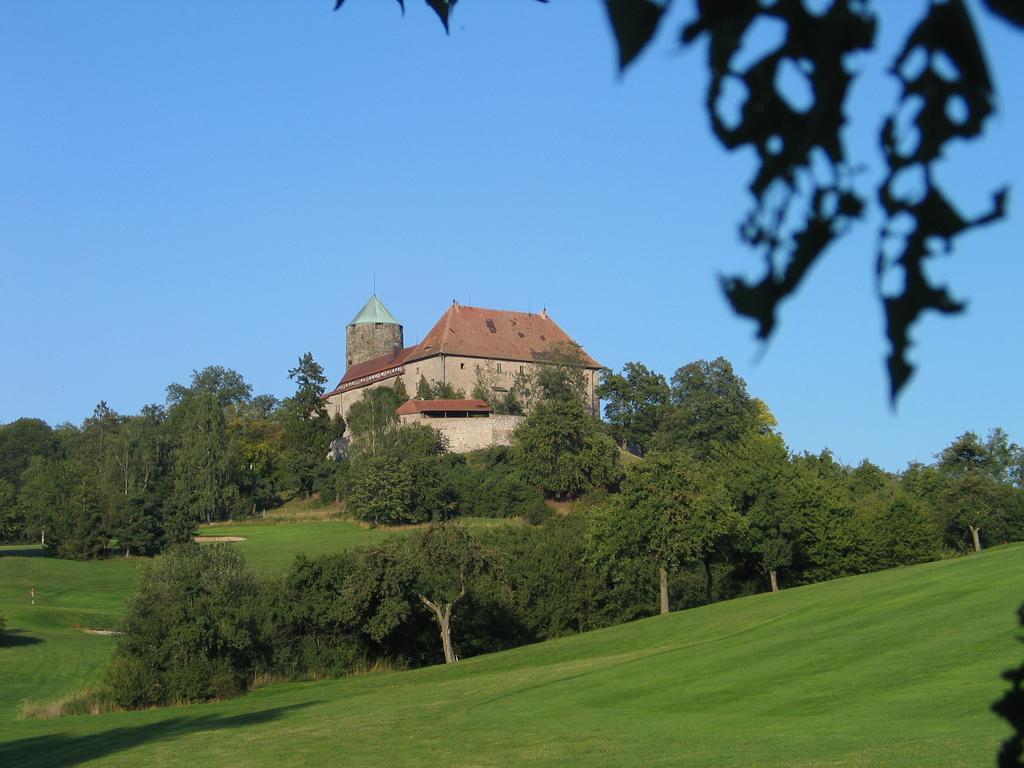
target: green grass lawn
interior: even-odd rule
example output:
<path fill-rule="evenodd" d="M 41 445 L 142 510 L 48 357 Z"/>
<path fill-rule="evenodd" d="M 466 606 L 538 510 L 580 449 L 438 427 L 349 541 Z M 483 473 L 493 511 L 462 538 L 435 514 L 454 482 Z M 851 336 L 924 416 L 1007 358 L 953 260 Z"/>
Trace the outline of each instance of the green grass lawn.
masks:
<path fill-rule="evenodd" d="M 104 629 L 115 627 L 135 584 L 141 559 L 116 557 L 94 562 L 75 562 L 46 557 L 39 546 L 0 546 L 0 616 L 5 616 L 10 633 L 0 651 L 0 734 L 7 723 L 16 717 L 24 700 L 43 702 L 77 691 L 101 678 L 114 644 L 114 638 L 83 633 L 82 628 Z M 284 570 L 301 551 L 311 555 L 333 552 L 376 541 L 392 533 L 386 529 L 369 530 L 344 519 L 319 522 L 284 523 L 268 525 L 213 526 L 205 534 L 246 536 L 247 541 L 235 543 L 253 564 L 266 570 Z M 30 590 L 36 589 L 36 605 L 30 604 Z M 0 767 L 10 764 L 0 760 Z"/>
<path fill-rule="evenodd" d="M 1008 728 L 988 710 L 1004 688 L 1001 671 L 1021 662 L 1014 610 L 1024 598 L 1024 545 L 1013 545 L 958 559 L 889 571 L 736 600 L 444 666 L 320 682 L 270 686 L 230 702 L 44 721 L 12 719 L 8 709 L 0 717 L 0 765 L 207 765 L 486 766 L 650 766 L 990 766 Z M 0 649 L 4 655 L 37 646 Z"/>
<path fill-rule="evenodd" d="M 243 552 L 249 562 L 263 570 L 284 570 L 291 564 L 297 554 L 303 553 L 311 556 L 334 552 L 375 542 L 391 534 L 390 530 L 365 528 L 351 521 L 332 519 L 323 521 L 305 522 L 286 522 L 269 524 L 249 523 L 234 525 L 222 524 L 201 528 L 199 532 L 201 536 L 243 536 L 246 540 L 231 544 Z"/>

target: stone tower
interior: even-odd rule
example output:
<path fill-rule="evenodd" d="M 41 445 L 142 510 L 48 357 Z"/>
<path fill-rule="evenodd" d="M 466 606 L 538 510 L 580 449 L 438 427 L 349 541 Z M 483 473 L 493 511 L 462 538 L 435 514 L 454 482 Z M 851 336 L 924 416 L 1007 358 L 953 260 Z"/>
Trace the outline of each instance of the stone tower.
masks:
<path fill-rule="evenodd" d="M 346 364 L 347 368 L 370 359 L 396 353 L 404 347 L 403 328 L 378 298 L 375 293 L 346 327 Z"/>

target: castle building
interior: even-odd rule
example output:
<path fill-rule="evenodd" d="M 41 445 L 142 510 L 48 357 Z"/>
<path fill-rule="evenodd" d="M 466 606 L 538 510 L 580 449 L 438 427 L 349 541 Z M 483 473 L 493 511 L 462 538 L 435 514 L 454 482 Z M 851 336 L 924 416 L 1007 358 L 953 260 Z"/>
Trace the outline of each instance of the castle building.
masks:
<path fill-rule="evenodd" d="M 374 294 L 346 327 L 346 371 L 337 386 L 324 396 L 329 417 L 339 414 L 347 418 L 348 411 L 371 387 L 392 386 L 396 378 L 401 377 L 409 393 L 414 393 L 421 376 L 431 383 L 443 382 L 470 395 L 480 382 L 497 393 L 509 392 L 519 374 L 530 374 L 574 342 L 545 311 L 530 313 L 466 306 L 453 302 L 421 342 L 412 346 L 405 346 L 402 326 Z M 600 364 L 581 349 L 586 381 L 586 404 L 593 414 L 598 414 L 599 402 L 596 393 Z"/>

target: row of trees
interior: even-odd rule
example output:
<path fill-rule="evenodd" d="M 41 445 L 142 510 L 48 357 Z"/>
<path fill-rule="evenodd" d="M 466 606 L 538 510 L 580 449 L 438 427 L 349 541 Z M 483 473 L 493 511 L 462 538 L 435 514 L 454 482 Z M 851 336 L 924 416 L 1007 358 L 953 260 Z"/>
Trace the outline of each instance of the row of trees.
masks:
<path fill-rule="evenodd" d="M 121 416 L 103 404 L 79 427 L 51 427 L 31 418 L 0 426 L 0 537 L 6 540 L 43 539 L 50 550 L 63 557 L 86 558 L 113 551 L 148 555 L 191 536 L 197 523 L 249 515 L 279 503 L 285 496 L 319 494 L 324 501 L 345 504 L 349 514 L 375 524 L 423 523 L 463 516 L 523 517 L 539 523 L 551 514 L 543 499 L 604 498 L 594 518 L 606 521 L 607 535 L 594 533 L 607 555 L 633 556 L 648 549 L 668 573 L 683 563 L 698 564 L 709 574 L 717 563 L 764 575 L 767 584 L 800 583 L 930 558 L 938 554 L 1021 537 L 1023 451 L 998 428 L 985 437 L 963 433 L 928 465 L 912 465 L 896 476 L 866 461 L 854 469 L 837 464 L 829 454 L 791 456 L 765 403 L 753 397 L 725 359 L 683 365 L 669 380 L 636 362 L 603 376 L 599 394 L 607 404 L 603 423 L 584 410 L 582 368 L 566 353 L 519 386 L 531 409 L 510 446 L 467 456 L 450 454 L 440 434 L 424 426 L 400 428 L 395 410 L 408 397 L 403 381 L 373 389 L 348 412 L 348 424 L 328 420 L 323 406 L 324 374 L 309 354 L 291 372 L 296 394 L 280 403 L 268 396 L 255 396 L 239 373 L 215 366 L 194 373 L 190 385 L 171 384 L 165 406 L 148 406 L 137 416 Z M 349 440 L 348 461 L 326 461 L 328 444 L 345 432 Z M 433 397 L 459 395 L 422 380 L 415 394 Z M 625 472 L 619 443 L 638 465 Z M 687 531 L 688 540 L 664 538 L 678 529 Z"/>
<path fill-rule="evenodd" d="M 251 388 L 237 372 L 215 365 L 193 373 L 190 385 L 170 384 L 165 405 L 148 405 L 136 416 L 119 415 L 102 401 L 80 427 L 65 424 L 53 429 L 38 419 L 21 419 L 0 427 L 0 540 L 38 540 L 58 556 L 77 559 L 95 557 L 110 551 L 146 555 L 191 538 L 197 524 L 246 515 L 276 505 L 287 495 L 312 494 L 331 473 L 323 460 L 331 440 L 342 433 L 344 425 L 328 420 L 321 400 L 326 380 L 319 365 L 307 353 L 288 374 L 296 383 L 295 394 L 281 402 L 269 395 L 252 396 Z"/>
<path fill-rule="evenodd" d="M 456 524 L 437 525 L 356 550 L 310 558 L 299 556 L 282 577 L 259 576 L 230 545 L 183 545 L 147 564 L 138 591 L 130 603 L 101 695 L 126 708 L 226 697 L 245 691 L 259 678 L 302 679 L 338 676 L 380 665 L 403 668 L 443 662 L 618 623 L 651 613 L 648 566 L 638 561 L 625 579 L 587 566 L 583 515 L 552 519 L 543 526 L 511 526 L 474 533 Z"/>

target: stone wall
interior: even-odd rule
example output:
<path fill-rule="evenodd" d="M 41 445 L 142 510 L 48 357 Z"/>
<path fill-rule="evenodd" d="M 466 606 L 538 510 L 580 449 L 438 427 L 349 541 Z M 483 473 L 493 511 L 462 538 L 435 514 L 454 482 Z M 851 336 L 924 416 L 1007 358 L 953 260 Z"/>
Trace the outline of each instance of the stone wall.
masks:
<path fill-rule="evenodd" d="M 511 388 L 519 374 L 533 374 L 541 364 L 516 361 L 494 360 L 448 355 L 431 358 L 410 364 L 406 379 L 410 394 L 414 393 L 421 373 L 430 381 L 446 381 L 457 389 L 463 390 L 467 398 L 472 398 L 479 374 L 488 389 L 498 388 L 503 392 Z M 585 370 L 586 384 L 585 400 L 588 408 L 594 414 L 598 413 L 599 401 L 596 395 L 598 380 L 598 370 Z"/>
<path fill-rule="evenodd" d="M 400 415 L 400 420 L 403 425 L 416 423 L 425 425 L 436 429 L 447 438 L 450 452 L 461 453 L 502 445 L 509 445 L 512 431 L 524 420 L 524 416 L 499 415 L 447 418 L 433 418 L 422 414 Z"/>
<path fill-rule="evenodd" d="M 393 354 L 402 349 L 404 345 L 403 327 L 399 324 L 389 323 L 357 323 L 346 326 L 346 354 L 347 368 L 367 360 L 389 354 Z"/>
<path fill-rule="evenodd" d="M 478 358 L 444 355 L 437 356 L 403 364 L 400 374 L 410 397 L 414 396 L 421 375 L 431 382 L 446 381 L 456 388 L 463 390 L 466 398 L 472 398 L 479 368 L 483 378 L 490 388 L 499 387 L 506 391 L 511 387 L 520 371 L 531 374 L 540 364 L 526 362 L 487 360 Z M 347 418 L 348 411 L 369 389 L 379 386 L 393 386 L 397 374 L 362 387 L 348 390 L 333 396 L 327 402 L 328 415 L 333 416 L 336 412 Z M 594 415 L 599 413 L 599 399 L 595 396 L 599 373 L 595 370 L 587 370 L 585 399 L 588 407 Z"/>

